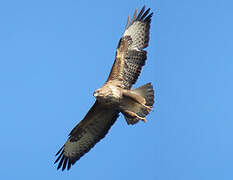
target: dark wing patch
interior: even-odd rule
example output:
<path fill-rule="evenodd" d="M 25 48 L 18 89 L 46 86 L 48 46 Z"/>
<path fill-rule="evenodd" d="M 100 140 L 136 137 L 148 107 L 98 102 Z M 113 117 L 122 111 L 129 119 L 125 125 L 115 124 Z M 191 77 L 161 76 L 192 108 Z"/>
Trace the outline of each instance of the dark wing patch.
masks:
<path fill-rule="evenodd" d="M 141 72 L 142 68 L 145 64 L 145 60 L 148 58 L 146 56 L 147 52 L 143 50 L 139 51 L 135 50 L 131 50 L 129 51 L 128 51 L 125 57 L 125 64 L 124 73 L 123 77 L 124 77 L 123 85 L 126 89 L 127 88 L 131 87 L 132 84 L 135 84 Z"/>
<path fill-rule="evenodd" d="M 74 163 L 78 160 L 86 153 L 98 142 L 103 138 L 104 138 L 107 133 L 118 117 L 119 116 L 119 112 L 113 109 L 108 108 L 102 105 L 96 101 L 96 102 L 92 107 L 84 118 L 71 132 L 68 139 L 61 149 L 57 152 L 56 156 L 58 156 L 55 162 L 55 163 L 59 162 L 57 169 L 60 169 L 62 166 L 62 170 L 66 170 L 65 169 L 69 170 Z"/>
<path fill-rule="evenodd" d="M 140 74 L 142 67 L 145 63 L 147 57 L 146 55 L 146 51 L 142 49 L 147 48 L 149 41 L 149 34 L 151 19 L 153 13 L 149 13 L 150 9 L 145 10 L 145 5 L 137 16 L 137 9 L 135 11 L 132 19 L 130 23 L 128 18 L 128 20 L 125 31 L 122 38 L 120 40 L 118 46 L 115 60 L 111 71 L 109 77 L 107 81 L 112 80 L 117 80 L 119 86 L 126 89 L 130 89 L 132 85 L 136 82 Z"/>

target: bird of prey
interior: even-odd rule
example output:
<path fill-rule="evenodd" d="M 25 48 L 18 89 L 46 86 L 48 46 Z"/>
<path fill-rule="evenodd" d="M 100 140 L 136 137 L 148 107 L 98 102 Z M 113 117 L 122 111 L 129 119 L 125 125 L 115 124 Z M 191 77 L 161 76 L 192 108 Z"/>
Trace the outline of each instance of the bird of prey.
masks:
<path fill-rule="evenodd" d="M 145 6 L 144 6 L 138 14 L 136 9 L 132 18 L 128 17 L 127 24 L 124 33 L 119 42 L 116 51 L 115 60 L 108 78 L 102 87 L 98 89 L 94 92 L 95 102 L 82 121 L 77 124 L 70 133 L 67 141 L 57 153 L 56 156 L 58 156 L 54 163 L 59 162 L 57 169 L 62 168 L 62 170 L 69 169 L 86 153 L 99 141 L 106 135 L 113 124 L 114 124 L 120 113 L 122 113 L 127 123 L 132 125 L 135 124 L 141 120 L 146 122 L 146 117 L 152 109 L 154 102 L 154 91 L 151 82 L 135 89 L 131 89 L 132 85 L 135 84 L 138 78 L 147 58 L 147 52 L 143 49 L 148 47 L 151 18 L 154 13 L 150 13 L 150 9 L 145 10 Z"/>

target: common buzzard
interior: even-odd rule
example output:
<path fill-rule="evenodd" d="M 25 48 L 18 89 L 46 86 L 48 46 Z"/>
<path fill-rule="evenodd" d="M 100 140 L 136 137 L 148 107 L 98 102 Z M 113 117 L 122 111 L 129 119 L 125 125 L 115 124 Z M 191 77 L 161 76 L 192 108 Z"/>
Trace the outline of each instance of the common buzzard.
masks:
<path fill-rule="evenodd" d="M 69 170 L 74 163 L 78 160 L 86 153 L 99 141 L 106 135 L 113 124 L 114 124 L 120 113 L 124 115 L 127 123 L 132 125 L 137 123 L 140 120 L 146 122 L 146 117 L 152 109 L 154 102 L 154 92 L 151 83 L 146 84 L 138 88 L 131 90 L 132 85 L 135 84 L 138 78 L 147 58 L 147 52 L 143 49 L 148 47 L 150 24 L 153 13 L 149 13 L 150 9 L 145 10 L 145 5 L 141 10 L 137 16 L 137 8 L 135 11 L 132 19 L 128 18 L 127 24 L 123 35 L 118 44 L 115 60 L 108 78 L 102 87 L 98 89 L 94 92 L 95 102 L 82 121 L 77 124 L 70 133 L 67 141 L 57 153 L 56 156 L 58 156 L 55 163 L 59 162 L 57 169 L 61 168 Z"/>

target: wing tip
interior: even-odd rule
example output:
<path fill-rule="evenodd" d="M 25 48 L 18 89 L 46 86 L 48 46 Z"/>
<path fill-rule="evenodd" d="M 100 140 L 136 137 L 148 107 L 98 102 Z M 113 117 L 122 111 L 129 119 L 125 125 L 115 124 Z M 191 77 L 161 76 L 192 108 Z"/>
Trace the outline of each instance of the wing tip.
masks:
<path fill-rule="evenodd" d="M 137 9 L 135 10 L 134 15 L 129 25 L 130 25 L 134 24 L 132 23 L 136 21 L 141 21 L 149 23 L 151 22 L 151 17 L 153 16 L 153 12 L 150 13 L 150 9 L 151 10 L 149 7 L 146 11 L 146 7 L 144 4 L 138 15 L 137 14 Z"/>
<path fill-rule="evenodd" d="M 153 11 L 151 14 L 150 11 L 152 9 L 148 8 L 145 12 L 146 6 L 144 5 L 139 14 L 137 18 L 139 21 L 148 22 L 150 22 L 151 18 L 153 14 Z"/>
<path fill-rule="evenodd" d="M 71 166 L 76 162 L 71 160 L 71 159 L 64 155 L 64 146 L 62 146 L 62 147 L 56 154 L 56 156 L 58 156 L 54 163 L 54 164 L 58 163 L 57 170 L 59 170 L 61 168 L 62 171 L 66 170 L 64 169 L 70 170 Z"/>
<path fill-rule="evenodd" d="M 138 9 L 136 8 L 133 15 L 132 20 L 129 15 L 128 17 L 125 29 L 126 29 L 131 26 L 134 22 L 139 21 L 144 22 L 148 24 L 150 24 L 151 20 L 152 15 L 153 17 L 153 12 L 150 13 L 150 9 L 151 10 L 149 7 L 146 11 L 146 6 L 144 5 L 140 11 L 138 15 L 137 12 L 138 14 Z"/>

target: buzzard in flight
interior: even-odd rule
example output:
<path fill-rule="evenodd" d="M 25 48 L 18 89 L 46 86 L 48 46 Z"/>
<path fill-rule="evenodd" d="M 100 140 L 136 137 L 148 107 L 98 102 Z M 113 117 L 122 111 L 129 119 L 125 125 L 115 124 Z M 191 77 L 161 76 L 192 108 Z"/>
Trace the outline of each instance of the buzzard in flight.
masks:
<path fill-rule="evenodd" d="M 147 58 L 147 52 L 143 49 L 148 47 L 150 24 L 153 13 L 149 13 L 150 9 L 145 10 L 145 5 L 137 15 L 137 8 L 130 22 L 130 18 L 129 17 L 124 33 L 117 46 L 115 60 L 108 78 L 102 87 L 98 89 L 94 92 L 95 102 L 82 121 L 77 124 L 70 133 L 67 141 L 57 153 L 56 156 L 58 156 L 55 163 L 59 162 L 57 169 L 62 168 L 62 170 L 69 170 L 74 163 L 78 160 L 86 153 L 99 141 L 106 135 L 113 124 L 114 124 L 120 113 L 124 115 L 125 119 L 128 124 L 135 124 L 141 120 L 146 122 L 146 117 L 152 109 L 154 102 L 154 92 L 151 83 L 146 84 L 138 88 L 131 90 L 132 85 L 135 84 L 138 78 Z"/>

